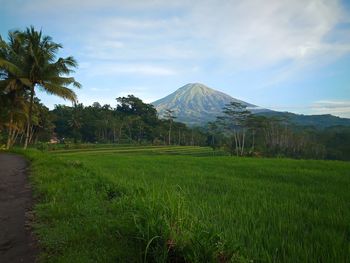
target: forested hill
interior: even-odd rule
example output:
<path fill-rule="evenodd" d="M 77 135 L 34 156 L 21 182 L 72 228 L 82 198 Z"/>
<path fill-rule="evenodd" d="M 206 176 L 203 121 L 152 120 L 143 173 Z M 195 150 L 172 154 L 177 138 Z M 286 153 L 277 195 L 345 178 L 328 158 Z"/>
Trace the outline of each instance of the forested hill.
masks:
<path fill-rule="evenodd" d="M 258 113 L 256 114 L 262 115 L 268 117 L 275 117 L 280 118 L 287 119 L 289 123 L 300 126 L 315 127 L 313 128 L 322 129 L 337 126 L 345 126 L 350 127 L 350 119 L 346 118 L 341 118 L 330 114 L 320 115 L 310 115 L 296 114 L 288 112 L 284 112 L 270 111 L 271 112 L 266 112 Z"/>

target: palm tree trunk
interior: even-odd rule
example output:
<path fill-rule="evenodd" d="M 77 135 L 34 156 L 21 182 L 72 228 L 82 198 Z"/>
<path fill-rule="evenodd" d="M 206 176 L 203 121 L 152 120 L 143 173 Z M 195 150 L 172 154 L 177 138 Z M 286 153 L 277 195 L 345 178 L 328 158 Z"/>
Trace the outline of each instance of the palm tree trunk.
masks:
<path fill-rule="evenodd" d="M 10 120 L 9 127 L 8 138 L 7 142 L 6 149 L 9 149 L 11 145 L 12 134 L 13 126 L 12 128 L 13 124 L 13 114 L 14 113 L 10 112 Z"/>
<path fill-rule="evenodd" d="M 11 145 L 12 147 L 17 140 L 17 136 L 18 137 L 20 130 L 19 132 L 18 128 L 14 135 L 12 141 L 12 145 Z"/>
<path fill-rule="evenodd" d="M 12 129 L 10 126 L 7 140 L 6 148 L 7 150 L 10 149 L 12 143 L 11 138 L 12 140 Z"/>
<path fill-rule="evenodd" d="M 29 143 L 32 143 L 32 141 L 34 133 L 34 127 L 32 124 L 29 137 Z"/>
<path fill-rule="evenodd" d="M 28 143 L 29 143 L 30 135 L 31 126 L 32 118 L 33 100 L 34 96 L 34 87 L 35 86 L 31 87 L 30 102 L 29 112 L 28 117 L 26 133 L 25 141 L 24 145 L 24 149 L 27 149 Z"/>
<path fill-rule="evenodd" d="M 21 144 L 23 140 L 24 132 L 24 130 L 21 131 L 21 136 L 19 142 L 19 144 Z"/>

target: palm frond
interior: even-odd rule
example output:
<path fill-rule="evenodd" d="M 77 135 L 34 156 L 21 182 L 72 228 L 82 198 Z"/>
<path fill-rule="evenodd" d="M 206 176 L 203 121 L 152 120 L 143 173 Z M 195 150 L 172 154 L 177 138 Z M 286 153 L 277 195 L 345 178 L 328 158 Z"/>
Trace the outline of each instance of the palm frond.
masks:
<path fill-rule="evenodd" d="M 82 85 L 78 82 L 72 77 L 66 77 L 56 76 L 52 76 L 54 77 L 49 77 L 44 80 L 55 84 L 56 85 L 65 86 L 72 85 L 77 88 L 81 88 Z"/>
<path fill-rule="evenodd" d="M 28 87 L 28 88 L 32 86 L 32 85 L 31 81 L 27 78 L 19 78 L 19 80 L 24 86 Z"/>
<path fill-rule="evenodd" d="M 12 74 L 16 75 L 20 75 L 22 73 L 19 67 L 14 64 L 11 62 L 1 57 L 0 58 L 0 69 L 5 69 L 3 70 L 7 71 Z"/>
<path fill-rule="evenodd" d="M 65 99 L 69 100 L 73 102 L 76 102 L 77 97 L 74 91 L 71 89 L 63 86 L 57 85 L 50 83 L 43 83 L 39 85 L 43 90 L 50 94 L 52 94 L 62 98 Z"/>

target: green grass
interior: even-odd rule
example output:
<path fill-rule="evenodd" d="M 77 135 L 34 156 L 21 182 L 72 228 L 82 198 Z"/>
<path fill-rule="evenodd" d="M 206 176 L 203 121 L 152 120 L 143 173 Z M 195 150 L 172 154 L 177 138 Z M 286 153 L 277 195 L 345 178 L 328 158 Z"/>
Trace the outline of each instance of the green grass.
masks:
<path fill-rule="evenodd" d="M 214 151 L 209 147 L 189 146 L 183 147 L 185 146 L 146 146 L 124 145 L 117 145 L 114 147 L 109 146 L 105 147 L 89 148 L 84 149 L 80 149 L 56 150 L 51 153 L 58 154 L 72 155 L 91 154 L 96 154 L 119 153 L 148 154 L 176 154 L 196 156 L 224 156 L 229 154 L 221 150 Z"/>
<path fill-rule="evenodd" d="M 42 247 L 41 259 L 46 262 L 252 262 L 350 262 L 350 163 L 345 162 L 278 159 L 266 159 L 223 157 L 212 157 L 209 148 L 191 147 L 137 147 L 131 152 L 125 148 L 72 151 L 51 154 L 32 151 L 25 153 L 32 161 L 32 179 L 39 202 L 35 208 L 37 222 L 35 227 Z M 205 157 L 194 157 L 200 154 L 208 155 Z"/>

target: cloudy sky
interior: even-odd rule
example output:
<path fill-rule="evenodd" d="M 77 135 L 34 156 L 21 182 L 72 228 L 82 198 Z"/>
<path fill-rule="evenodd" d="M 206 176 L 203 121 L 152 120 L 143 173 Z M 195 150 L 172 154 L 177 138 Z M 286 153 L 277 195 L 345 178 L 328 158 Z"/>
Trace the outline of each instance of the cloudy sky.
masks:
<path fill-rule="evenodd" d="M 327 113 L 350 118 L 350 1 L 324 0 L 246 0 L 242 1 L 228 0 L 180 0 L 176 1 L 164 0 L 59 0 L 0 0 L 0 34 L 5 38 L 9 30 L 20 29 L 33 25 L 65 46 L 59 56 L 73 55 L 79 61 L 79 67 L 74 76 L 84 87 L 77 92 L 80 103 L 90 104 L 97 100 L 102 104 L 108 103 L 114 106 L 116 97 L 133 93 L 148 103 L 165 96 L 187 83 L 199 82 L 235 97 L 260 106 L 277 110 L 308 114 L 322 114 Z M 62 100 L 40 92 L 39 96 L 45 104 L 52 108 L 54 104 L 66 103 Z"/>

